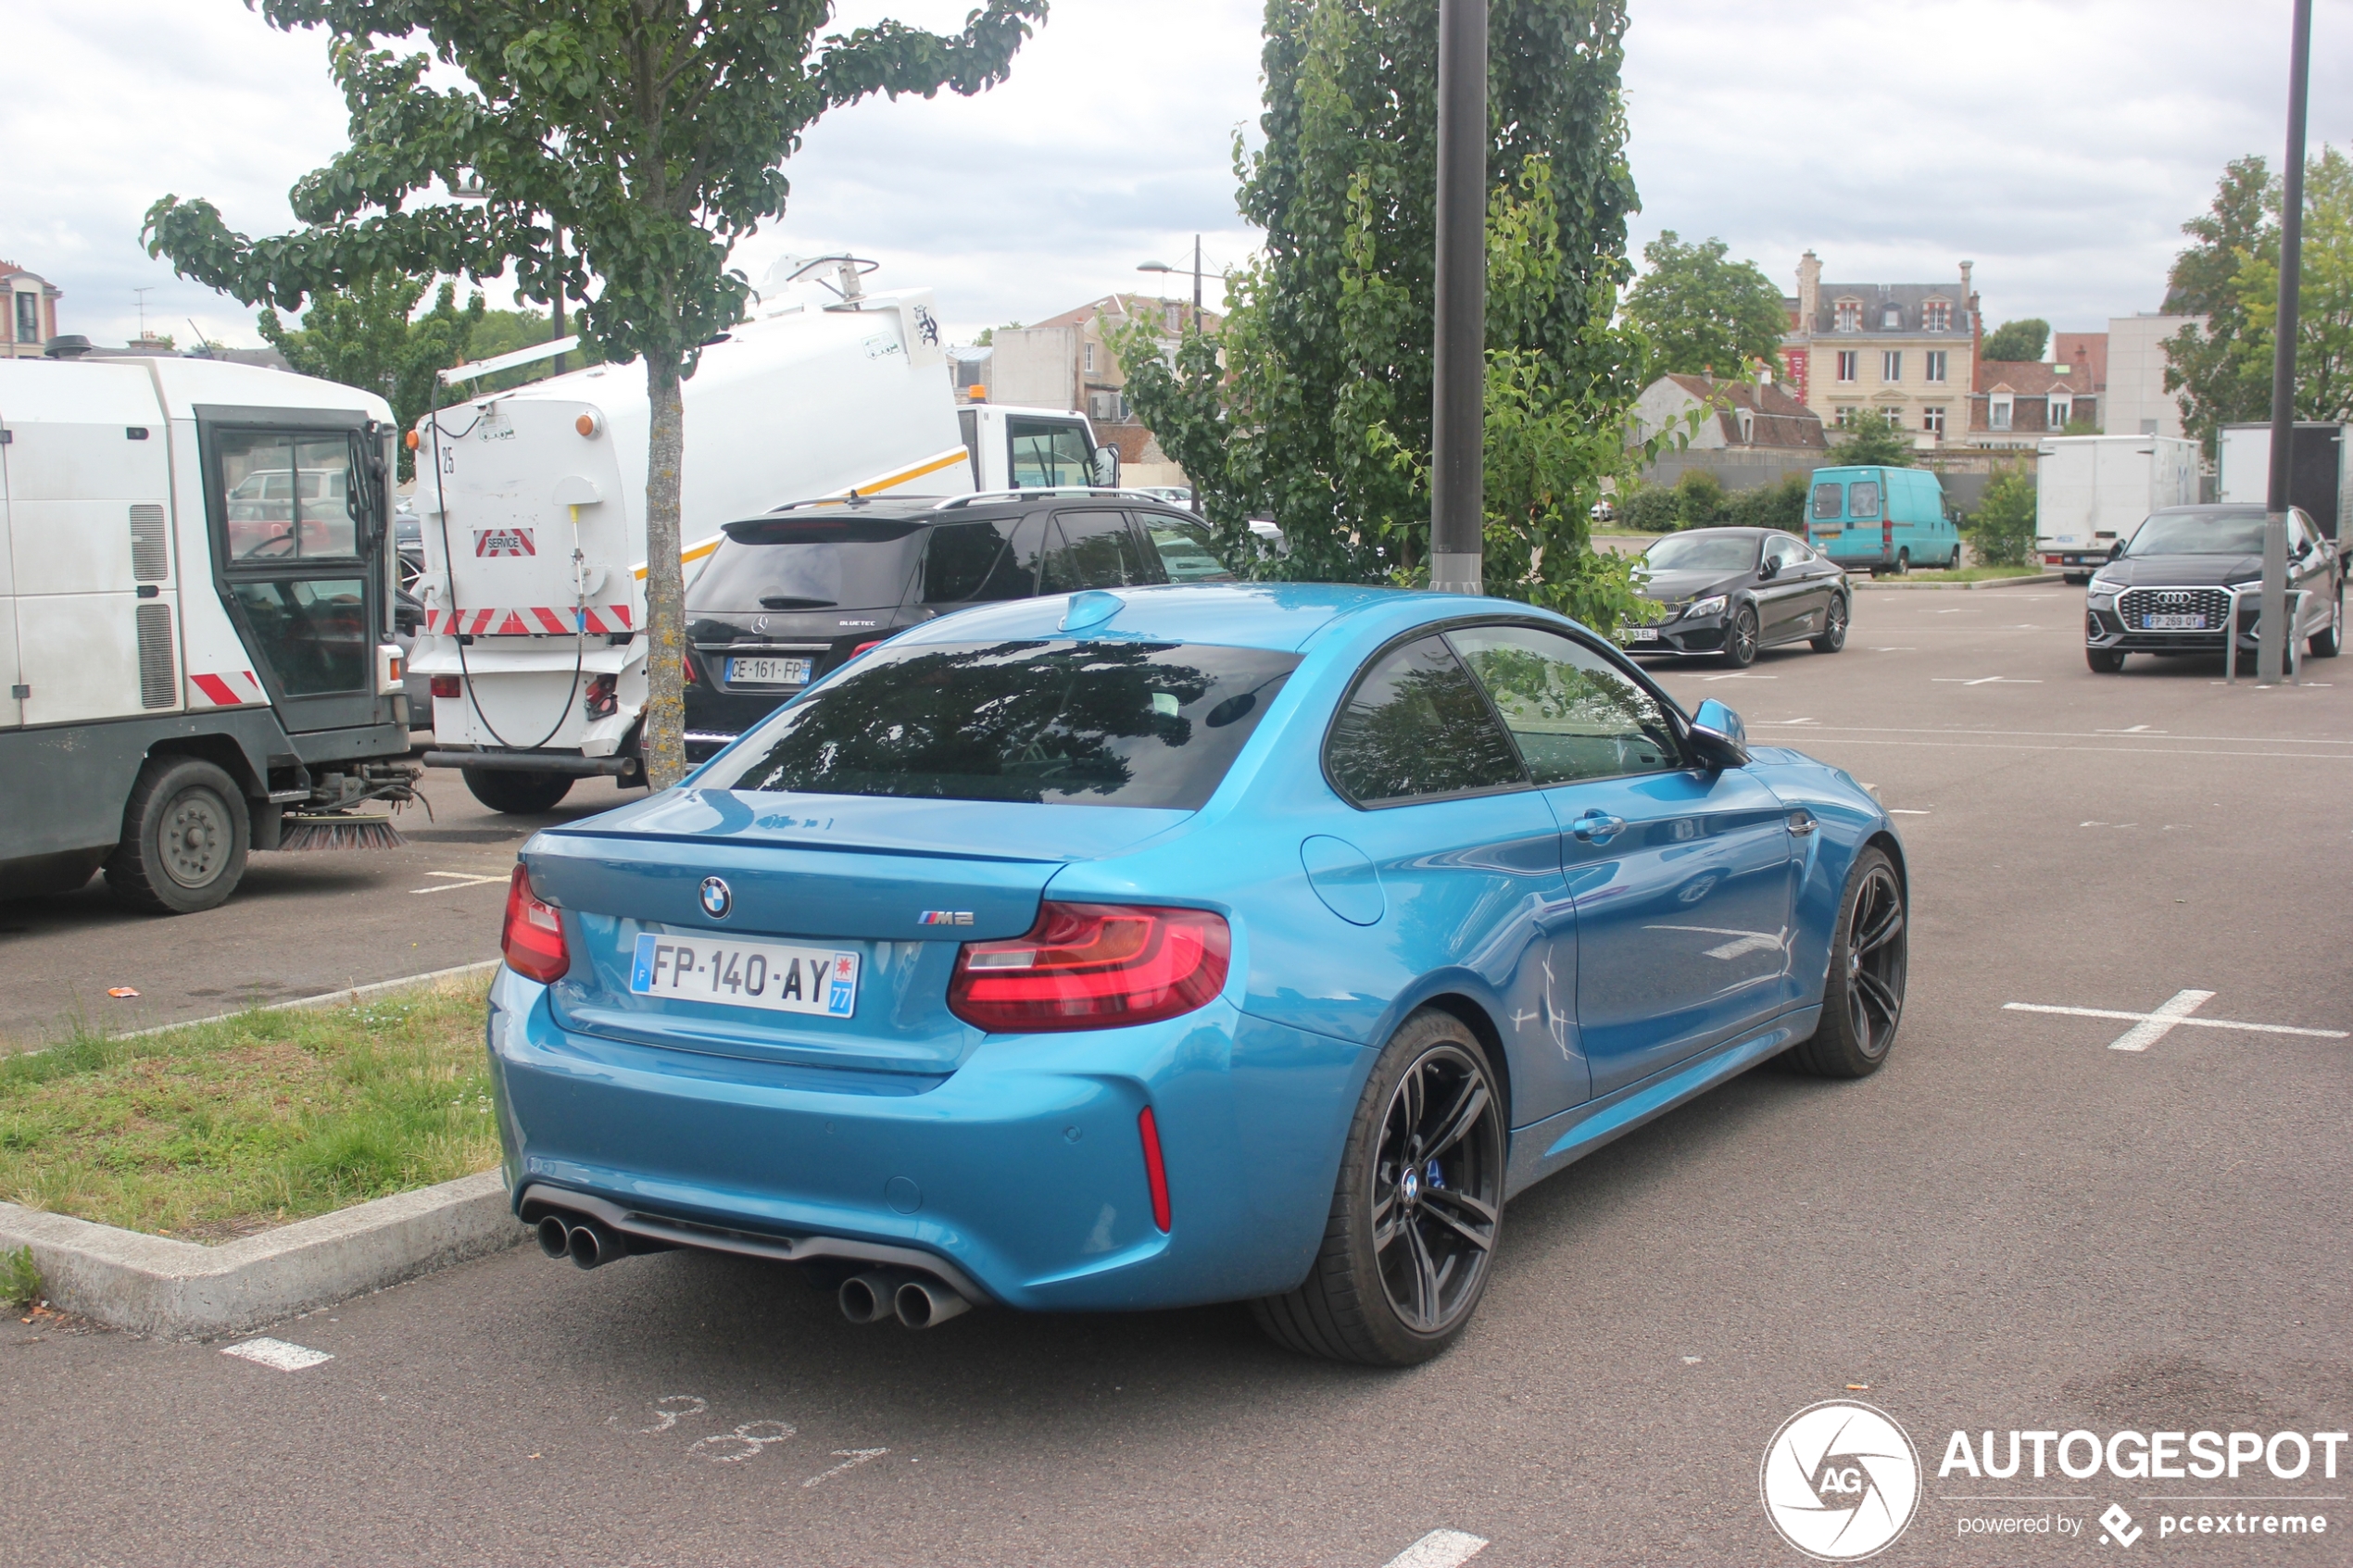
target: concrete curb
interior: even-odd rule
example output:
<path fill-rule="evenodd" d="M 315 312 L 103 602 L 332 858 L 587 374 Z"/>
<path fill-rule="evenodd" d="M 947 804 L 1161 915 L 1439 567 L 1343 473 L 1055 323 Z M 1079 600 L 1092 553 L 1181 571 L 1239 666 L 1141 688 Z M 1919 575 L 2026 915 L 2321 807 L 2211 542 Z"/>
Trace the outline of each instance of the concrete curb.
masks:
<path fill-rule="evenodd" d="M 2057 573 L 1962 582 L 1927 582 L 1877 578 L 1849 573 L 1850 588 L 1860 590 L 1964 591 L 2032 585 L 2045 585 L 2063 582 L 2063 574 Z"/>
<path fill-rule="evenodd" d="M 194 1339 L 242 1332 L 519 1245 L 529 1234 L 513 1217 L 501 1173 L 496 1170 L 303 1221 L 218 1248 L 159 1237 L 0 1202 L 0 1250 L 30 1247 L 52 1306 L 120 1328 L 169 1338 Z"/>

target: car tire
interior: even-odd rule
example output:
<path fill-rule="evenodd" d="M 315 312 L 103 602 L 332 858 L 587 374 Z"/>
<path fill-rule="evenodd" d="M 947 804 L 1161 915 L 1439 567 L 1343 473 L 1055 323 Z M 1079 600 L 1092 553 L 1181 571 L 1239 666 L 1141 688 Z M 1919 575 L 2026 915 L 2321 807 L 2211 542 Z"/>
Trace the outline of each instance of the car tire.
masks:
<path fill-rule="evenodd" d="M 1486 1049 L 1462 1021 L 1438 1009 L 1423 1009 L 1406 1021 L 1378 1058 L 1348 1133 L 1324 1238 L 1304 1283 L 1289 1293 L 1252 1301 L 1253 1316 L 1272 1339 L 1300 1353 L 1366 1365 L 1398 1367 L 1428 1361 L 1460 1338 L 1486 1288 L 1500 1232 L 1504 1184 L 1504 1110 Z"/>
<path fill-rule="evenodd" d="M 1754 663 L 1758 650 L 1758 622 L 1754 606 L 1742 605 L 1735 608 L 1726 623 L 1723 646 L 1719 658 L 1722 663 L 1733 669 L 1743 669 Z"/>
<path fill-rule="evenodd" d="M 1910 559 L 1908 548 L 1898 552 L 1894 569 L 1895 575 L 1900 576 L 1908 575 L 1910 568 Z"/>
<path fill-rule="evenodd" d="M 2327 630 L 2311 637 L 2308 643 L 2308 651 L 2312 658 L 2333 658 L 2338 655 L 2342 648 L 2344 614 L 2342 590 L 2340 589 L 2334 605 L 2331 622 Z"/>
<path fill-rule="evenodd" d="M 156 757 L 143 767 L 125 809 L 122 838 L 104 866 L 108 887 L 118 899 L 135 909 L 159 914 L 183 914 L 211 909 L 224 902 L 240 884 L 250 848 L 250 818 L 244 794 L 228 773 L 212 763 L 192 758 Z"/>
<path fill-rule="evenodd" d="M 550 810 L 567 796 L 575 782 L 571 775 L 536 770 L 522 771 L 465 768 L 461 771 L 468 789 L 481 804 L 503 814 L 539 815 Z"/>
<path fill-rule="evenodd" d="M 2087 647 L 2085 653 L 2087 665 L 2092 672 L 2108 674 L 2119 673 L 2124 670 L 2127 655 L 2121 650 Z"/>
<path fill-rule="evenodd" d="M 1850 607 L 1844 594 L 1833 594 L 1823 631 L 1809 641 L 1815 652 L 1834 653 L 1843 649 L 1846 640 L 1850 618 Z"/>
<path fill-rule="evenodd" d="M 1886 1060 L 1900 1024 L 1908 965 L 1907 902 L 1903 879 L 1886 851 L 1871 846 L 1857 855 L 1842 897 L 1819 1023 L 1815 1035 L 1788 1052 L 1791 1066 L 1817 1077 L 1860 1078 L 1876 1072 Z"/>

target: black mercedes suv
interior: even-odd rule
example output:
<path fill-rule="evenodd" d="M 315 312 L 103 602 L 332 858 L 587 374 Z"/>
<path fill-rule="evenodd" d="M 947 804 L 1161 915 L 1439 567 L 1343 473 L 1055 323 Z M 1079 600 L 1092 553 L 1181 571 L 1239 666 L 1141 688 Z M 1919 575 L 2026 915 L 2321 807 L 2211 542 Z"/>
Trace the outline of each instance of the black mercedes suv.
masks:
<path fill-rule="evenodd" d="M 705 760 L 816 679 L 895 632 L 970 605 L 1093 588 L 1231 580 L 1202 520 L 1152 496 L 1131 491 L 1038 490 L 1015 495 L 807 502 L 728 524 L 686 593 L 686 744 L 689 761 Z"/>

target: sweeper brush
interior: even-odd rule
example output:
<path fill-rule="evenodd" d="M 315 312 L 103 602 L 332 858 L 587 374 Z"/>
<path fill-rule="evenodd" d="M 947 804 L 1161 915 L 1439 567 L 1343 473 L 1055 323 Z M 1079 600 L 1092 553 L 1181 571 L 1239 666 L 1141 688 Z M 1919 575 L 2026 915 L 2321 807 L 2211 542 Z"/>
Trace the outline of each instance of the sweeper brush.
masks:
<path fill-rule="evenodd" d="M 284 817 L 278 848 L 283 852 L 407 848 L 408 842 L 386 817 L 334 814 L 299 815 L 289 813 Z"/>

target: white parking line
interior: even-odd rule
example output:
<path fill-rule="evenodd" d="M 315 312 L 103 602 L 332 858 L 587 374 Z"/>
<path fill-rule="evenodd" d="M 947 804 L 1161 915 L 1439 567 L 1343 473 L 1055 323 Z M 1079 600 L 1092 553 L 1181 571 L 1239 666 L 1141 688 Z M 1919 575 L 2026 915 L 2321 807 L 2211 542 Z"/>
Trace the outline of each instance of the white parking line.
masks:
<path fill-rule="evenodd" d="M 2112 1049 L 2139 1052 L 2159 1040 L 2176 1027 L 2190 1026 L 2329 1039 L 2353 1038 L 2347 1032 L 2196 1017 L 2190 1014 L 2217 993 L 2185 988 L 2153 1011 L 2144 1012 L 2011 1002 L 2004 1004 L 2005 1010 L 2129 1021 L 2136 1025 L 2110 1044 Z"/>
<path fill-rule="evenodd" d="M 267 1336 L 263 1336 L 224 1348 L 221 1353 L 286 1372 L 299 1371 L 333 1359 L 333 1355 Z"/>
<path fill-rule="evenodd" d="M 1489 1542 L 1484 1538 L 1464 1532 L 1441 1528 L 1428 1533 L 1387 1563 L 1383 1568 L 1457 1568 L 1479 1553 Z"/>
<path fill-rule="evenodd" d="M 1978 678 L 1932 678 L 1932 684 L 1959 684 L 1968 686 L 1976 686 L 1992 684 L 2045 684 L 2038 679 L 2022 679 L 1994 676 Z"/>
<path fill-rule="evenodd" d="M 510 870 L 495 875 L 434 872 L 423 873 L 431 877 L 446 879 L 443 885 L 411 889 L 411 894 L 433 894 L 474 885 L 510 883 L 512 874 Z"/>

